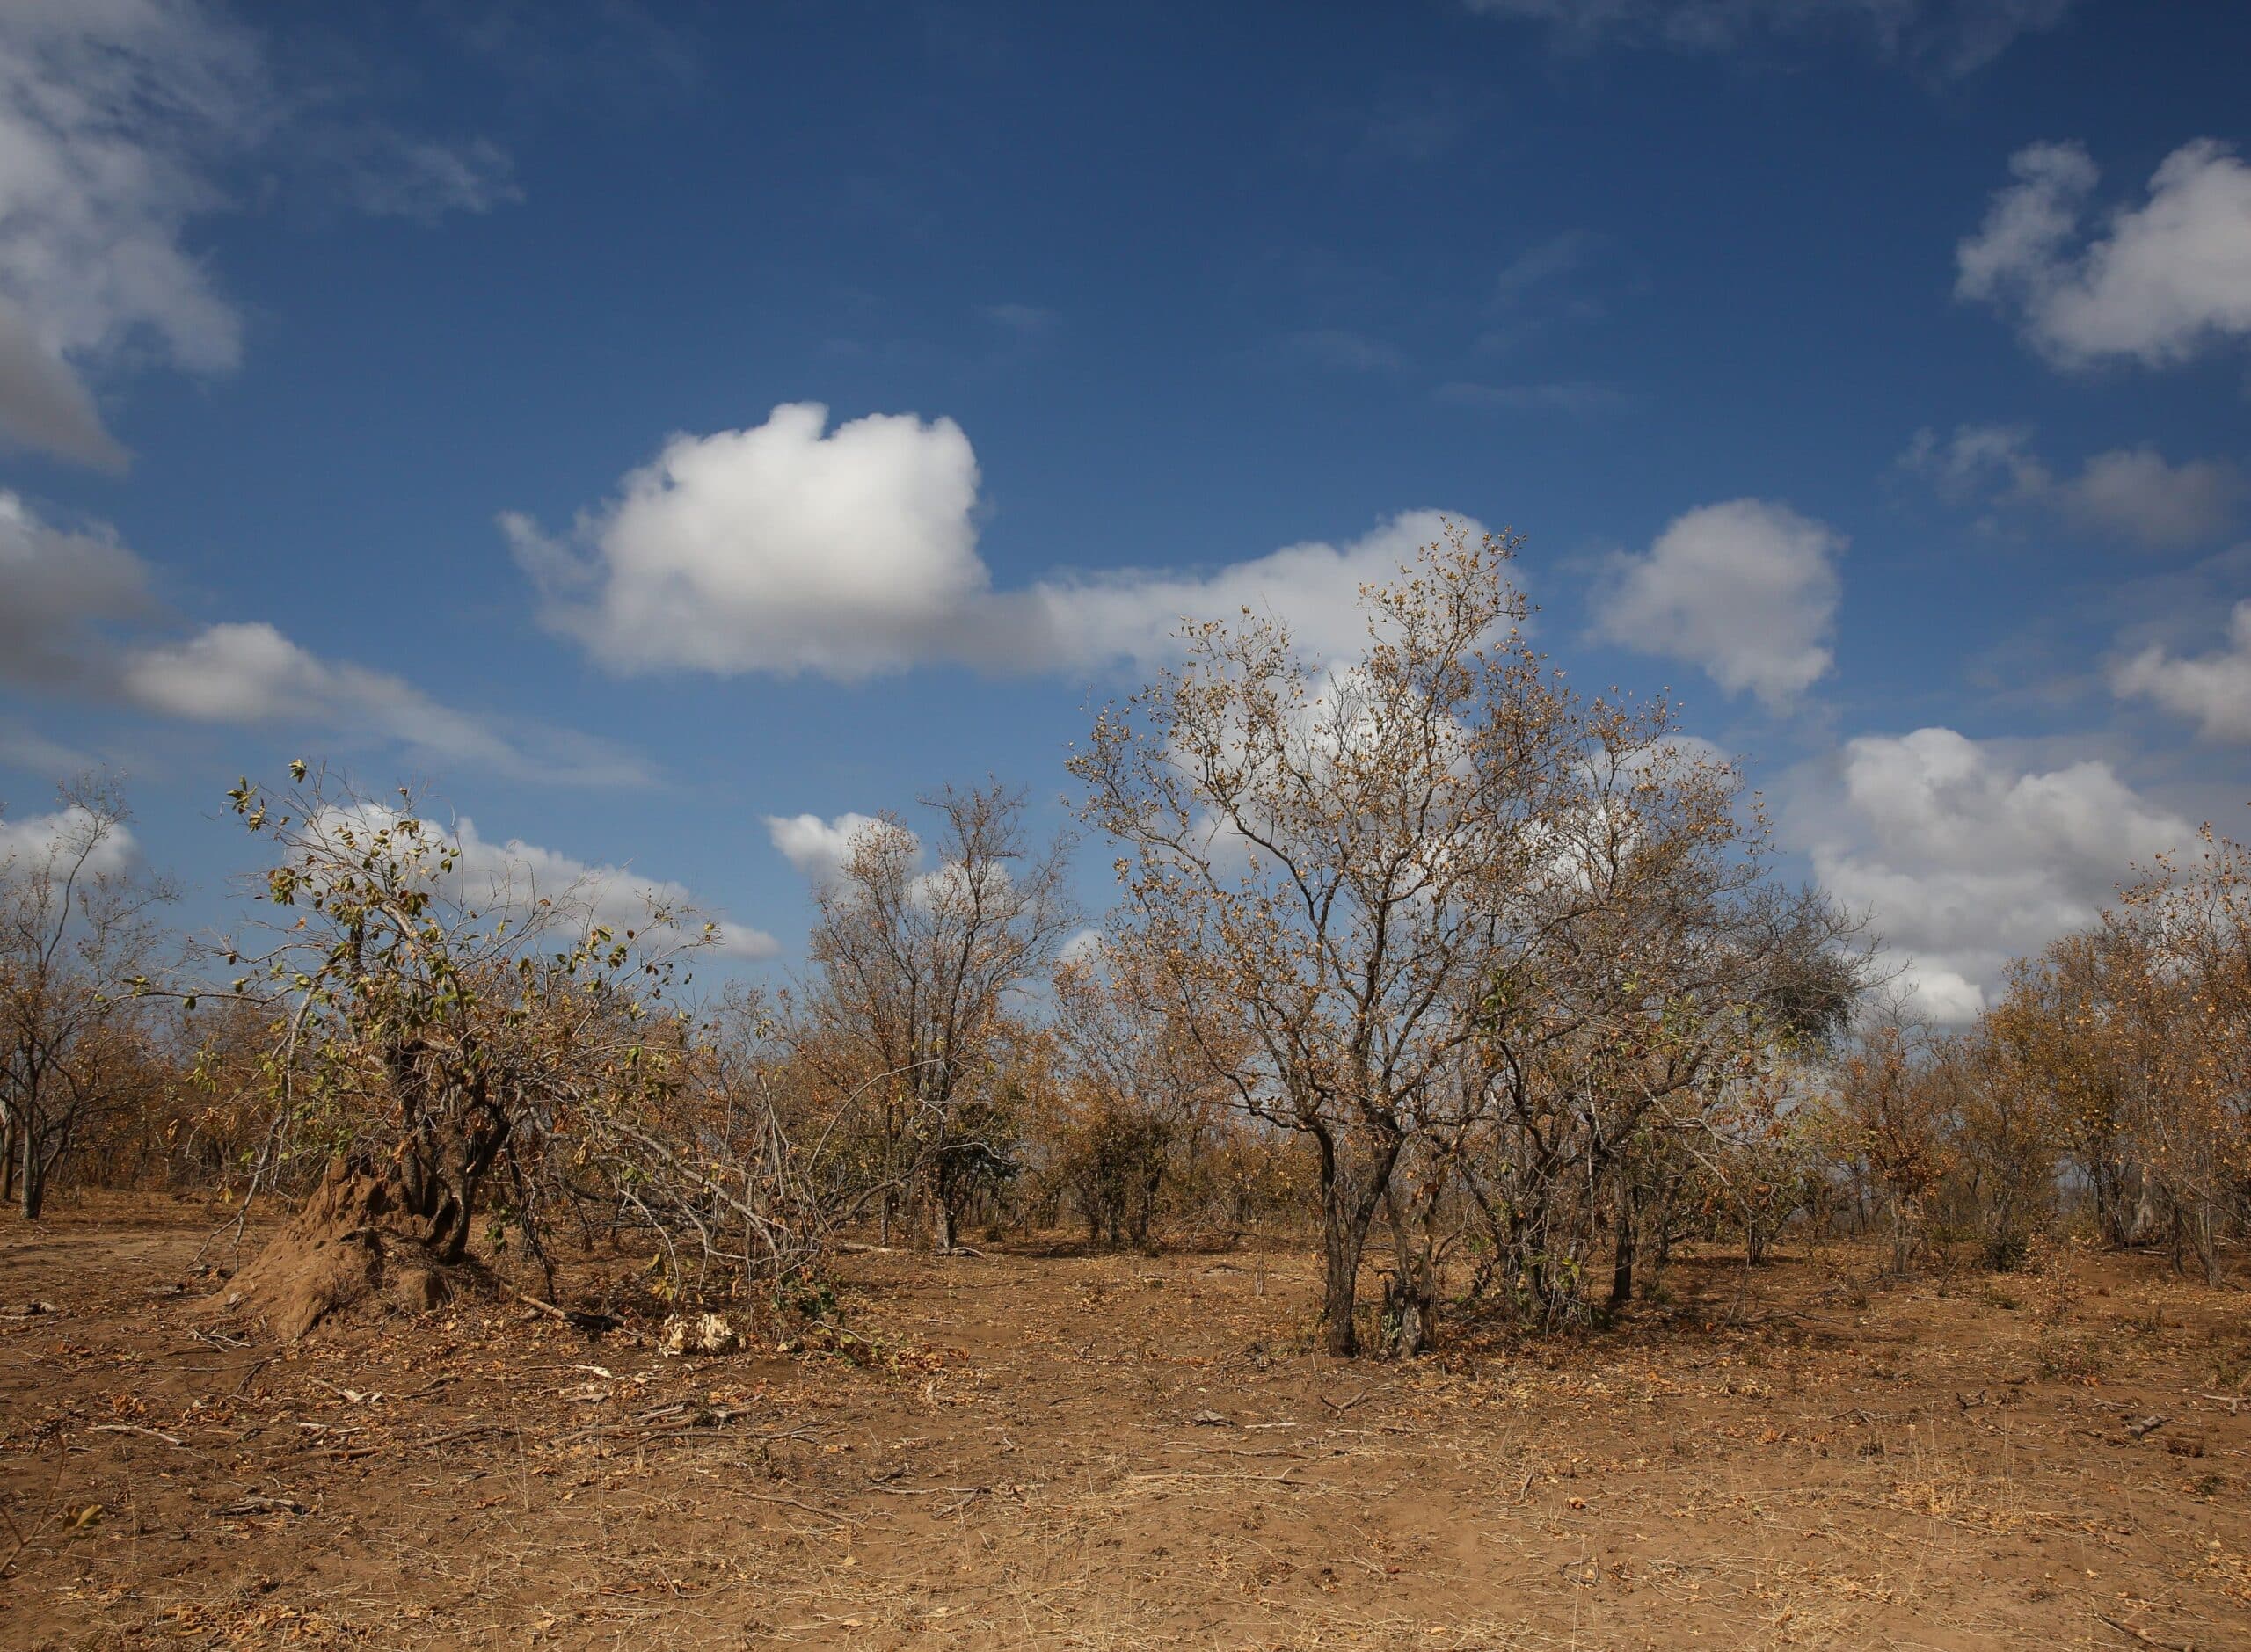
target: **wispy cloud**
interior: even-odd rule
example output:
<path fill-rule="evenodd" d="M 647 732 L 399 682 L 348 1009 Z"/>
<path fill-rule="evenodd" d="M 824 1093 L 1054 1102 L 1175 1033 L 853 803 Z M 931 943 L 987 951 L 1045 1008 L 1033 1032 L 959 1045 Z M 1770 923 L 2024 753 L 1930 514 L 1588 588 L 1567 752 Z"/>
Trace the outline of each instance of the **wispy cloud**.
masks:
<path fill-rule="evenodd" d="M 1623 411 L 1643 404 L 1643 397 L 1617 386 L 1595 381 L 1571 380 L 1557 382 L 1497 384 L 1459 380 L 1442 384 L 1433 393 L 1439 400 L 1461 406 L 1511 412 L 1551 411 L 1582 418 Z"/>
<path fill-rule="evenodd" d="M 1405 364 L 1402 353 L 1385 342 L 1350 330 L 1324 328 L 1298 331 L 1286 336 L 1279 342 L 1278 352 L 1286 360 L 1324 369 L 1352 373 L 1388 373 L 1399 371 Z"/>
<path fill-rule="evenodd" d="M 2029 426 L 1963 425 L 1945 438 L 1929 428 L 1918 432 L 1899 462 L 1903 469 L 1928 478 L 1941 498 L 1957 505 L 2041 509 L 2090 537 L 2120 538 L 2145 549 L 2175 549 L 2211 542 L 2230 533 L 2251 490 L 2251 481 L 2234 462 L 2216 457 L 2170 462 L 2151 446 L 2107 450 L 2088 457 L 2076 474 L 2058 474 L 2035 449 Z"/>
<path fill-rule="evenodd" d="M 1731 53 L 1762 45 L 1844 40 L 1939 81 L 1958 78 L 1988 65 L 2023 37 L 2053 29 L 2067 16 L 2076 0 L 1464 0 L 1469 11 L 1492 17 L 1544 25 L 1559 49 L 1582 53 L 1609 44 L 1704 54 Z"/>
<path fill-rule="evenodd" d="M 277 175 L 302 177 L 364 211 L 429 219 L 454 210 L 482 211 L 517 196 L 506 155 L 483 138 L 448 143 L 404 132 L 351 109 L 349 99 L 280 83 L 260 35 L 200 0 L 17 0 L 0 11 L 0 439 L 60 458 L 115 471 L 128 457 L 101 417 L 88 373 L 150 361 L 202 375 L 232 370 L 243 354 L 243 319 L 188 238 L 191 225 L 234 204 L 229 177 L 253 160 Z"/>
<path fill-rule="evenodd" d="M 316 654 L 264 621 L 213 623 L 184 636 L 168 635 L 146 564 L 98 523 L 69 532 L 49 526 L 13 494 L 0 491 L 0 681 L 44 695 L 134 708 L 178 722 L 302 729 L 349 741 L 396 747 L 444 764 L 519 779 L 585 785 L 640 785 L 654 779 L 644 760 L 620 746 L 579 733 L 463 711 L 394 673 Z"/>

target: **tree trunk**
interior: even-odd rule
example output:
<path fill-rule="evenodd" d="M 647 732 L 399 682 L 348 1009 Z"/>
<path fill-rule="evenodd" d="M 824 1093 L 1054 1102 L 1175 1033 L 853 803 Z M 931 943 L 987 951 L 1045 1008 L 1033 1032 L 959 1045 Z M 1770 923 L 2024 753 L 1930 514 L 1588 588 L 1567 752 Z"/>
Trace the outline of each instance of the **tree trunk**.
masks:
<path fill-rule="evenodd" d="M 1322 1314 L 1324 1350 L 1333 1357 L 1350 1359 L 1359 1352 L 1355 1320 L 1357 1276 L 1361 1249 L 1361 1236 L 1333 1212 L 1325 1209 L 1323 1241 L 1323 1300 Z"/>
<path fill-rule="evenodd" d="M 2114 1248 L 2124 1249 L 2131 1245 L 2132 1218 L 2129 1210 L 2125 1189 L 2126 1178 L 2121 1168 L 2106 1161 L 2097 1161 L 2092 1175 L 2097 1224 L 2109 1244 Z"/>
<path fill-rule="evenodd" d="M 1382 1203 L 1393 1240 L 1396 1271 L 1385 1280 L 1381 1320 L 1386 1351 L 1395 1357 L 1417 1357 L 1428 1351 L 1434 1342 L 1437 1316 L 1437 1283 L 1427 1253 L 1417 1249 L 1410 1238 L 1409 1223 L 1402 1218 L 1395 1195 L 1387 1190 Z"/>
<path fill-rule="evenodd" d="M 1607 1306 L 1612 1314 L 1621 1311 L 1630 1304 L 1634 1281 L 1635 1236 L 1632 1208 L 1629 1201 L 1621 1196 L 1616 1214 L 1614 1236 L 1614 1261 Z"/>
<path fill-rule="evenodd" d="M 1357 1304 L 1357 1276 L 1368 1231 L 1388 1184 L 1401 1146 L 1395 1140 L 1381 1144 L 1362 1176 L 1356 1178 L 1339 1162 L 1334 1142 L 1324 1134 L 1319 1137 L 1322 1152 L 1323 1284 L 1322 1328 L 1325 1350 L 1337 1357 L 1354 1357 L 1360 1352 L 1354 1316 Z"/>
<path fill-rule="evenodd" d="M 21 1214 L 27 1220 L 39 1220 L 42 1214 L 46 1176 L 37 1149 L 38 1133 L 27 1118 L 21 1132 L 18 1185 Z"/>
<path fill-rule="evenodd" d="M 2156 1189 L 2150 1175 L 2145 1171 L 2141 1177 L 2134 1210 L 2125 1229 L 2124 1243 L 2128 1246 L 2145 1243 L 2157 1221 Z"/>
<path fill-rule="evenodd" d="M 1395 1274 L 1384 1277 L 1381 1318 L 1386 1351 L 1396 1358 L 1416 1358 L 1429 1350 L 1432 1332 L 1433 1313 L 1430 1292 L 1421 1284 Z"/>
<path fill-rule="evenodd" d="M 1904 1198 L 1896 1198 L 1893 1204 L 1893 1234 L 1891 1270 L 1895 1275 L 1905 1275 L 1909 1271 L 1914 1258 L 1916 1228 L 1920 1213 L 1912 1203 Z"/>

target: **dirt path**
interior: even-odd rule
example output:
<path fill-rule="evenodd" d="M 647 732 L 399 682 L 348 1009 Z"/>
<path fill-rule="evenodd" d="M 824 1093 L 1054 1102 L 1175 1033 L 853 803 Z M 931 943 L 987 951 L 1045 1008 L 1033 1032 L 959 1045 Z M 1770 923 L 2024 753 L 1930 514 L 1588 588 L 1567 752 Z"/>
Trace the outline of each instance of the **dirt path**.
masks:
<path fill-rule="evenodd" d="M 1719 1260 L 1682 1270 L 1679 1303 L 1586 1346 L 1461 1348 L 1417 1365 L 1337 1366 L 1303 1350 L 1313 1277 L 1302 1256 L 856 1258 L 846 1302 L 851 1350 L 674 1362 L 615 1334 L 596 1343 L 512 1305 L 346 1333 L 287 1352 L 218 1336 L 186 1304 L 208 1285 L 185 1272 L 206 1230 L 170 1206 L 114 1201 L 0 1231 L 0 1307 L 51 1301 L 54 1313 L 0 1320 L 0 1502 L 31 1539 L 0 1590 L 0 1645 L 27 1646 L 864 1647 L 2028 1648 L 2251 1645 L 2251 1422 L 2228 1399 L 2251 1375 L 2240 1297 L 2181 1284 L 2143 1259 L 2082 1259 L 2061 1279 L 1859 1293 L 1802 1262 L 1762 1270 L 1734 1324 L 1742 1274 Z"/>

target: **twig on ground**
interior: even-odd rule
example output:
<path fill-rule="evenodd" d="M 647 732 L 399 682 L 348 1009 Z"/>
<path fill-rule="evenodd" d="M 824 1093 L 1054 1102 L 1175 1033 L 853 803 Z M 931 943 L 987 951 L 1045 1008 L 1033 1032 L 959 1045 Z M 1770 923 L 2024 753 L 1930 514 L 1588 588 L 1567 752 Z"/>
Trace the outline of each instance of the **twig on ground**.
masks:
<path fill-rule="evenodd" d="M 535 1310 L 591 1335 L 620 1328 L 624 1322 L 618 1315 L 610 1313 L 566 1309 L 524 1292 L 518 1292 L 518 1299 Z"/>
<path fill-rule="evenodd" d="M 2195 1652 L 2191 1643 L 2161 1641 L 2138 1627 L 2102 1612 L 2095 1612 L 2094 1617 L 2141 1645 L 2166 1648 L 2167 1652 Z"/>
<path fill-rule="evenodd" d="M 411 1443 L 419 1449 L 429 1449 L 484 1435 L 511 1431 L 516 1425 L 509 1423 L 489 1423 L 469 1426 L 429 1438 Z"/>
<path fill-rule="evenodd" d="M 1264 1474 L 1226 1473 L 1202 1474 L 1182 1472 L 1134 1474 L 1126 1477 L 1134 1481 L 1243 1481 L 1263 1483 L 1296 1483 L 1289 1478 L 1300 1471 L 1295 1465 L 1278 1474 Z"/>
<path fill-rule="evenodd" d="M 185 1449 L 185 1442 L 178 1437 L 156 1430 L 138 1425 L 118 1423 L 98 1423 L 90 1425 L 89 1430 L 136 1435 L 157 1439 L 170 1445 Z"/>
<path fill-rule="evenodd" d="M 826 1518 L 833 1519 L 855 1526 L 864 1524 L 864 1518 L 853 1517 L 836 1510 L 822 1509 L 792 1497 L 745 1491 L 733 1494 L 747 1500 L 794 1507 Z"/>

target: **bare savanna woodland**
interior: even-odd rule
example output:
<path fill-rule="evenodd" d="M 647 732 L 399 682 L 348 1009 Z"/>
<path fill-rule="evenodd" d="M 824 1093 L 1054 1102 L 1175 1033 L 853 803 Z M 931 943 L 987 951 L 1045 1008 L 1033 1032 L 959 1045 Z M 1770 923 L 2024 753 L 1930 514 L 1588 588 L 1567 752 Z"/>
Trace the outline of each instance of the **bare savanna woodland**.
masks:
<path fill-rule="evenodd" d="M 1969 1028 L 1924 1025 L 1892 995 L 1861 918 L 1778 876 L 1758 799 L 1663 703 L 1583 696 L 1531 644 L 1507 538 L 1450 537 L 1365 594 L 1366 646 L 1319 659 L 1260 614 L 1188 622 L 1178 666 L 1101 715 L 1070 762 L 1082 822 L 1115 858 L 1117 905 L 1091 927 L 1072 896 L 1070 839 L 1038 836 L 1024 791 L 987 780 L 867 823 L 820 878 L 805 966 L 784 985 L 710 984 L 713 930 L 696 915 L 474 855 L 418 794 L 371 795 L 310 763 L 228 795 L 266 865 L 230 938 L 188 944 L 160 927 L 170 886 L 136 869 L 115 782 L 74 782 L 52 843 L 0 865 L 0 1131 L 15 1213 L 0 1231 L 0 1640 L 10 1645 L 2199 1647 L 2251 1645 L 2251 1344 L 2240 1292 L 2251 1170 L 2251 850 L 2209 830 L 2197 855 L 2119 871 L 2113 909 L 2014 970 L 2006 993 Z"/>

